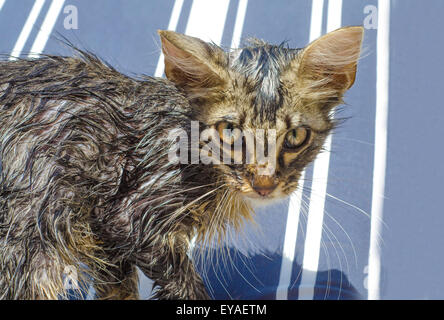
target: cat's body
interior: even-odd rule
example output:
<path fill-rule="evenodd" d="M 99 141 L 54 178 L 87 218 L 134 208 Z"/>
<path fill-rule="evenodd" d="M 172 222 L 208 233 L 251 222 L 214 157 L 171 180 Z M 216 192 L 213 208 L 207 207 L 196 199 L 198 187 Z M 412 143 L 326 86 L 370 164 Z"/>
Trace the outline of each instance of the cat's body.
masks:
<path fill-rule="evenodd" d="M 301 171 L 317 155 L 333 125 L 329 111 L 341 101 L 342 95 L 353 83 L 362 36 L 361 27 L 338 32 L 350 37 L 353 48 L 341 65 L 342 73 L 328 68 L 329 77 L 317 78 L 308 61 L 312 53 L 259 43 L 228 55 L 219 48 L 190 37 L 161 31 L 168 80 L 152 78 L 130 79 L 88 54 L 82 54 L 81 59 L 49 56 L 34 60 L 20 60 L 0 63 L 0 299 L 55 299 L 64 294 L 64 278 L 67 269 L 78 268 L 77 276 L 86 273 L 94 277 L 97 298 L 138 298 L 136 265 L 159 286 L 155 297 L 175 299 L 208 299 L 203 283 L 187 254 L 191 239 L 196 231 L 201 242 L 222 235 L 228 224 L 239 226 L 243 220 L 252 217 L 251 202 L 265 202 L 288 196 L 296 187 Z M 228 128 L 227 123 L 237 128 L 276 130 L 278 151 L 272 173 L 259 175 L 259 163 L 230 165 L 186 164 L 171 161 L 168 154 L 177 141 L 169 133 L 178 129 L 190 133 L 191 121 L 198 121 L 202 128 Z M 291 72 L 292 67 L 301 70 L 311 75 L 307 78 Z M 343 77 L 334 81 L 323 81 L 334 77 Z M 306 138 L 298 142 L 301 133 Z M 288 138 L 289 131 L 295 134 Z"/>

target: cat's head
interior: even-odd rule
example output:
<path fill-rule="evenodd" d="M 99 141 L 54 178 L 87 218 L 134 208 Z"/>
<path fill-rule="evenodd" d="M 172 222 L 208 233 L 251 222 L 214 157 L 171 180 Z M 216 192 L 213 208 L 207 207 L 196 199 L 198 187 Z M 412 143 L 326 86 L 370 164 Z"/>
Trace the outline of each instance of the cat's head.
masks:
<path fill-rule="evenodd" d="M 219 47 L 196 38 L 169 31 L 159 31 L 165 60 L 165 71 L 167 78 L 186 94 L 191 103 L 193 118 L 205 128 L 212 128 L 217 135 L 222 149 L 220 161 L 224 152 L 233 163 L 222 162 L 213 166 L 227 185 L 255 203 L 265 203 L 286 197 L 296 189 L 302 171 L 319 153 L 334 124 L 331 111 L 342 102 L 343 95 L 354 83 L 363 36 L 363 27 L 347 27 L 339 29 L 319 38 L 303 49 L 291 49 L 283 45 L 271 45 L 259 40 L 250 40 L 247 46 L 227 52 Z"/>

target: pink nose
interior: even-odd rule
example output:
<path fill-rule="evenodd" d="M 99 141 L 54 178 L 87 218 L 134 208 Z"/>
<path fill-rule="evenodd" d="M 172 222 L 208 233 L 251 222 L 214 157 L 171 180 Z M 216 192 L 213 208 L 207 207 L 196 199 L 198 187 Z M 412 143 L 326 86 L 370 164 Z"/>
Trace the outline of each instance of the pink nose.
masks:
<path fill-rule="evenodd" d="M 269 195 L 273 192 L 276 187 L 277 186 L 266 186 L 268 187 L 260 186 L 255 186 L 254 189 L 260 196 L 265 197 Z"/>

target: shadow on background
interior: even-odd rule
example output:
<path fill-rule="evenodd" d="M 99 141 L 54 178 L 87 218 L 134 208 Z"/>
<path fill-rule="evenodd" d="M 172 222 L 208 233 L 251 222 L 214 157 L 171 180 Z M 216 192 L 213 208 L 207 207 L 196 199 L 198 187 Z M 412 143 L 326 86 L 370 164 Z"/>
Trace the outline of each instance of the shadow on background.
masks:
<path fill-rule="evenodd" d="M 208 291 L 212 298 L 218 300 L 275 300 L 279 277 L 282 259 L 281 255 L 276 253 L 270 254 L 256 254 L 249 256 L 233 248 L 225 248 L 224 250 L 218 249 L 204 249 L 201 256 L 196 260 L 196 266 L 203 278 Z M 291 280 L 291 285 L 285 284 L 284 291 L 288 286 L 288 300 L 296 300 L 303 296 L 311 299 L 312 295 L 315 300 L 360 300 L 364 299 L 350 282 L 343 272 L 335 269 L 317 272 L 315 288 L 301 286 L 302 267 L 298 264 L 294 264 Z M 95 294 L 88 294 L 89 284 L 82 283 L 82 291 L 69 290 L 67 298 L 71 300 L 87 299 Z M 140 292 L 142 300 L 148 298 L 151 294 L 152 280 L 141 278 Z"/>
<path fill-rule="evenodd" d="M 275 300 L 282 259 L 282 255 L 275 253 L 267 253 L 248 256 L 233 248 L 225 248 L 225 252 L 220 249 L 203 249 L 203 259 L 197 259 L 196 265 L 210 294 L 215 299 L 232 300 Z M 307 296 L 307 291 L 313 295 L 315 300 L 359 300 L 363 298 L 342 271 L 334 269 L 316 272 L 316 283 L 313 294 L 313 287 L 304 288 L 301 284 L 302 267 L 298 264 L 293 264 L 291 283 L 288 287 L 288 299 L 297 299 L 301 296 Z M 201 261 L 205 261 L 204 266 Z"/>

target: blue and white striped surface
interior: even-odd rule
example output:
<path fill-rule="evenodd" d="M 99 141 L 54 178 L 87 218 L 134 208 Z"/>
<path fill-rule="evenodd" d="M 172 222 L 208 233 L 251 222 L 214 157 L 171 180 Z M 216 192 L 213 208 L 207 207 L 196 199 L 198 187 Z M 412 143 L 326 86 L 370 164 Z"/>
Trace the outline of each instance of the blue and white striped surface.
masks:
<path fill-rule="evenodd" d="M 78 46 L 96 53 L 124 73 L 163 76 L 163 65 L 156 29 L 169 29 L 210 40 L 227 48 L 237 46 L 244 38 L 254 36 L 276 44 L 286 40 L 291 47 L 302 47 L 322 34 L 346 25 L 362 25 L 369 14 L 368 6 L 377 7 L 379 16 L 375 29 L 366 29 L 364 45 L 365 53 L 359 65 L 356 83 L 346 95 L 346 104 L 339 115 L 348 119 L 326 143 L 326 150 L 305 172 L 302 192 L 294 194 L 288 202 L 257 212 L 257 226 L 247 225 L 243 236 L 235 237 L 228 245 L 232 257 L 228 264 L 217 260 L 202 269 L 210 292 L 215 298 L 224 299 L 444 299 L 444 252 L 441 248 L 444 238 L 444 211 L 441 203 L 444 174 L 442 142 L 444 135 L 444 108 L 441 101 L 443 66 L 442 57 L 443 40 L 441 24 L 444 5 L 442 0 L 430 0 L 425 3 L 418 0 L 177 0 L 92 0 L 0 0 L 0 53 L 35 56 L 41 53 L 70 54 L 52 35 L 61 34 Z M 71 12 L 67 6 L 74 6 L 78 13 L 78 29 L 66 29 L 66 19 Z M 148 279 L 141 279 L 142 297 L 149 297 L 150 286 Z"/>

